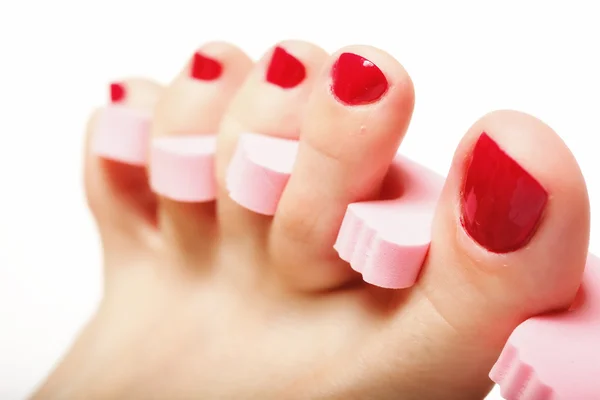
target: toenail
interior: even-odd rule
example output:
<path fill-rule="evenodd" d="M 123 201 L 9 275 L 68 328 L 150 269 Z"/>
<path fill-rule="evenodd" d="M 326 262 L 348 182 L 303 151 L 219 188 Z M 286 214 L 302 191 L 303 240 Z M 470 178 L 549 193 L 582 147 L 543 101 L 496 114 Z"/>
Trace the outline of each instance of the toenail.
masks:
<path fill-rule="evenodd" d="M 206 56 L 198 52 L 196 52 L 193 57 L 190 72 L 191 77 L 195 79 L 208 81 L 218 79 L 222 72 L 222 66 L 220 62 L 212 58 Z"/>
<path fill-rule="evenodd" d="M 527 244 L 535 233 L 548 198 L 548 194 L 541 184 L 499 147 L 497 143 L 486 134 L 482 133 L 473 150 L 469 167 L 466 174 L 462 197 L 462 214 L 461 223 L 469 235 L 482 246 L 492 252 L 503 253 L 517 250 Z"/>
<path fill-rule="evenodd" d="M 125 97 L 125 87 L 120 83 L 111 83 L 110 86 L 110 96 L 111 102 L 116 103 L 123 101 Z"/>
<path fill-rule="evenodd" d="M 277 46 L 273 52 L 266 76 L 266 80 L 270 83 L 277 85 L 283 88 L 292 88 L 300 84 L 305 79 L 306 73 L 305 67 L 302 62 L 281 47 Z"/>
<path fill-rule="evenodd" d="M 343 103 L 350 105 L 362 105 L 372 103 L 380 99 L 388 89 L 388 82 L 382 71 L 373 63 L 365 58 L 353 53 L 342 53 L 333 66 L 332 71 L 332 91 L 336 98 Z"/>

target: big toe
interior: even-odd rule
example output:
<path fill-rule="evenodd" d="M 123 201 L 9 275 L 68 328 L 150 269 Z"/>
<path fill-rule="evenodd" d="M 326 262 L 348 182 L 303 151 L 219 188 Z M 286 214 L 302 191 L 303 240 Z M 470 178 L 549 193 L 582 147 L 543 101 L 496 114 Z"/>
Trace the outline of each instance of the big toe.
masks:
<path fill-rule="evenodd" d="M 456 370 L 460 370 L 463 383 L 481 382 L 482 386 L 490 384 L 487 375 L 511 332 L 523 321 L 538 314 L 568 308 L 577 293 L 586 261 L 589 235 L 589 202 L 585 183 L 575 159 L 559 137 L 545 124 L 529 115 L 510 111 L 499 111 L 487 115 L 474 124 L 459 146 L 439 202 L 433 225 L 433 234 L 429 255 L 417 287 L 439 318 L 456 334 L 451 341 L 443 340 L 446 351 L 455 355 Z M 469 357 L 464 357 L 455 351 L 468 351 Z"/>

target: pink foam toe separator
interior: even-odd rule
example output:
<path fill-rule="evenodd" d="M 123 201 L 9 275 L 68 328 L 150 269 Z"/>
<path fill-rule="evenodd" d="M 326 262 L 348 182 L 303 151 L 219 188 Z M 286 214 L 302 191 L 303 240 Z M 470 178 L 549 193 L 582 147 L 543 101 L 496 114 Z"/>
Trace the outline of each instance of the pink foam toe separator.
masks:
<path fill-rule="evenodd" d="M 186 135 L 180 136 L 157 138 L 152 141 L 150 156 L 150 183 L 153 191 L 167 198 L 183 202 L 205 202 L 214 200 L 216 196 L 216 188 L 214 162 L 214 156 L 216 148 L 216 135 Z"/>
<path fill-rule="evenodd" d="M 571 309 L 562 313 L 531 318 L 523 323 L 514 330 L 500 356 L 490 373 L 490 378 L 500 386 L 502 396 L 508 400 L 541 400 L 600 399 L 600 259 L 596 256 L 589 254 L 580 291 Z"/>
<path fill-rule="evenodd" d="M 274 215 L 279 201 L 291 173 L 296 156 L 298 143 L 295 141 L 270 137 L 252 133 L 247 133 L 240 136 L 237 147 L 228 170 L 226 184 L 231 198 L 244 207 L 257 213 L 268 215 Z"/>
<path fill-rule="evenodd" d="M 386 288 L 405 288 L 414 284 L 429 247 L 434 209 L 443 183 L 442 177 L 401 156 L 397 156 L 390 168 L 382 189 L 385 200 L 350 204 L 344 218 L 334 247 L 341 258 L 350 263 L 351 267 L 362 274 L 366 282 Z M 241 136 L 228 172 L 227 185 L 231 198 L 246 208 L 261 214 L 273 215 L 290 176 L 297 153 L 298 142 L 249 133 Z"/>
<path fill-rule="evenodd" d="M 92 149 L 93 153 L 101 157 L 129 164 L 142 166 L 146 165 L 151 118 L 150 114 L 123 106 L 107 106 L 99 112 L 95 130 L 92 140 Z"/>
<path fill-rule="evenodd" d="M 365 281 L 380 287 L 397 289 L 411 287 L 417 278 L 430 244 L 432 222 L 436 204 L 444 180 L 438 175 L 401 156 L 397 156 L 392 164 L 382 190 L 393 198 L 388 200 L 354 203 L 349 205 L 334 246 L 341 258 L 350 263 L 351 267 L 362 274 Z"/>

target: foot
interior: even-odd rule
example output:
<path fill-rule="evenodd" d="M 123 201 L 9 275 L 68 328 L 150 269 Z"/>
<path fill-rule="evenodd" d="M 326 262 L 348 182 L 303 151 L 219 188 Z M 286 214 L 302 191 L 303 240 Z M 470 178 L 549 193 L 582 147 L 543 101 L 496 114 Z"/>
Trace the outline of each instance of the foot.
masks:
<path fill-rule="evenodd" d="M 113 133 L 127 130 L 135 143 L 90 139 L 86 160 L 86 189 L 103 240 L 105 263 L 105 295 L 97 313 L 62 362 L 33 397 L 41 399 L 87 398 L 318 399 L 482 399 L 492 386 L 488 375 L 513 329 L 531 316 L 568 307 L 575 297 L 586 261 L 589 226 L 589 204 L 584 180 L 572 155 L 552 129 L 529 115 L 503 110 L 485 115 L 469 129 L 457 149 L 432 220 L 431 246 L 420 275 L 412 287 L 400 290 L 383 289 L 366 283 L 333 249 L 348 204 L 378 199 L 388 168 L 408 127 L 414 104 L 413 84 L 404 68 L 389 55 L 373 47 L 349 46 L 330 56 L 312 44 L 289 40 L 272 49 L 255 65 L 237 48 L 220 42 L 203 46 L 166 89 L 142 80 L 125 81 L 112 88 L 116 103 L 95 113 L 88 130 L 91 138 L 109 125 Z M 227 188 L 228 169 L 241 135 L 246 132 L 299 141 L 296 160 L 273 216 L 255 213 L 232 199 Z M 152 188 L 154 153 L 140 146 L 149 129 L 154 142 L 194 134 L 216 141 L 216 152 L 190 161 L 214 171 L 217 184 L 195 188 L 192 181 L 179 196 L 158 196 Z"/>

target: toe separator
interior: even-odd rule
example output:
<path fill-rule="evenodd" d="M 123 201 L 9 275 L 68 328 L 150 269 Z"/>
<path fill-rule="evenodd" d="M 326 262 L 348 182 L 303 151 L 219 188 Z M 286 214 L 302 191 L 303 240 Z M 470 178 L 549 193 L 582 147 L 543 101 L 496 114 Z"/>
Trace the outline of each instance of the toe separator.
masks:
<path fill-rule="evenodd" d="M 155 138 L 152 143 L 150 161 L 150 183 L 153 191 L 162 196 L 176 201 L 196 203 L 212 201 L 216 198 L 216 184 L 215 177 L 214 156 L 216 149 L 216 135 L 187 135 L 186 136 Z"/>
<path fill-rule="evenodd" d="M 585 399 L 600 398 L 600 387 L 597 382 L 600 375 L 600 350 L 598 345 L 600 328 L 600 259 L 596 256 L 589 254 L 581 285 L 585 293 L 579 304 L 561 313 L 531 318 L 525 321 L 514 330 L 489 375 L 492 380 L 499 385 L 503 397 L 509 400 L 517 400 L 527 398 L 544 400 L 559 399 Z"/>
<path fill-rule="evenodd" d="M 149 135 L 151 119 L 149 114 L 122 106 L 108 106 L 99 112 L 97 123 L 92 141 L 92 152 L 97 155 L 103 158 L 110 159 L 123 163 L 142 166 L 147 164 L 147 156 Z"/>
<path fill-rule="evenodd" d="M 342 259 L 348 262 L 353 269 L 362 274 L 365 282 L 388 289 L 401 289 L 411 287 L 416 281 L 430 245 L 432 223 L 436 204 L 444 181 L 441 177 L 419 165 L 398 155 L 391 166 L 389 172 L 391 179 L 389 185 L 402 185 L 402 187 L 384 187 L 386 193 L 400 193 L 396 199 L 354 203 L 349 205 L 343 221 L 334 247 Z"/>
<path fill-rule="evenodd" d="M 256 213 L 267 215 L 274 215 L 280 199 L 290 177 L 297 152 L 297 142 L 292 140 L 280 139 L 252 133 L 247 133 L 240 136 L 237 147 L 228 169 L 226 181 L 227 189 L 231 198 L 240 205 Z"/>

